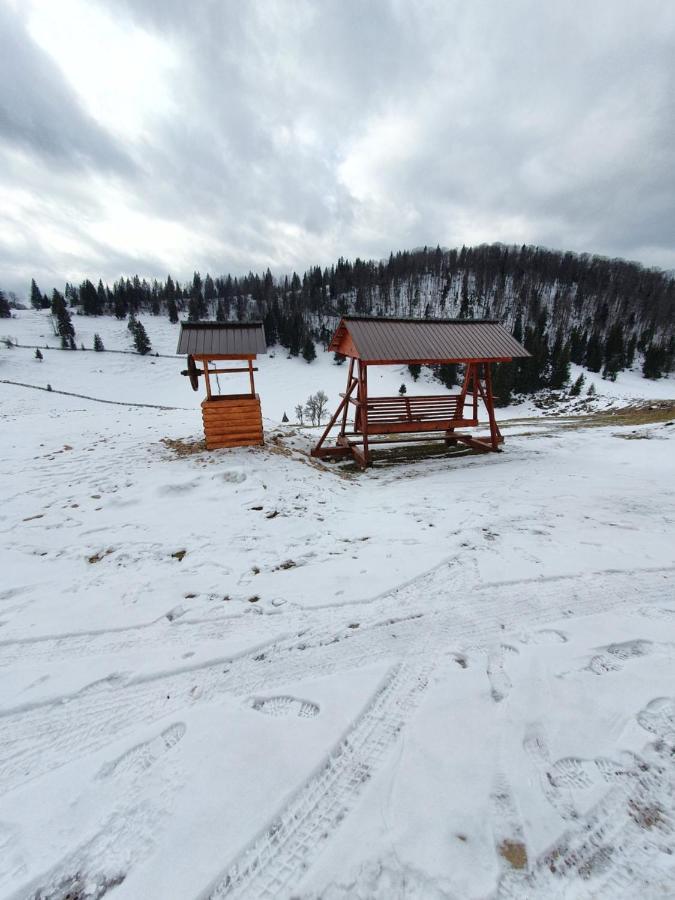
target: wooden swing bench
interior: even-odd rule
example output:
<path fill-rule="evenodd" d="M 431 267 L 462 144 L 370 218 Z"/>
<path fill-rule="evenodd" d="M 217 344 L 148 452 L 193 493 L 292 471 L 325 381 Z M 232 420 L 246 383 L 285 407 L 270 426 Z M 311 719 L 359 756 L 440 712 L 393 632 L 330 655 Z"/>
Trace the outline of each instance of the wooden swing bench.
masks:
<path fill-rule="evenodd" d="M 461 395 L 436 396 L 418 395 L 390 397 L 369 397 L 363 406 L 367 412 L 367 429 L 369 434 L 381 434 L 432 431 L 445 431 L 457 427 L 468 427 L 477 425 L 477 420 L 463 416 L 464 401 Z M 359 409 L 361 405 L 357 401 L 353 401 Z"/>
<path fill-rule="evenodd" d="M 359 465 L 366 467 L 371 461 L 369 447 L 375 444 L 421 442 L 443 439 L 448 446 L 462 444 L 479 451 L 498 451 L 503 439 L 495 420 L 490 365 L 492 361 L 504 362 L 528 353 L 498 323 L 486 321 L 365 319 L 349 317 L 341 321 L 329 348 L 349 358 L 347 385 L 337 409 L 311 453 L 317 457 L 337 457 L 352 455 Z M 368 395 L 368 367 L 375 365 L 408 363 L 428 364 L 464 363 L 464 378 L 460 393 L 451 395 L 408 395 L 373 397 Z M 483 402 L 489 421 L 490 433 L 489 437 L 476 437 L 456 429 L 477 427 L 479 398 Z M 325 447 L 324 443 L 330 432 L 338 423 L 340 428 L 335 447 Z M 350 408 L 354 409 L 353 431 L 346 431 Z"/>

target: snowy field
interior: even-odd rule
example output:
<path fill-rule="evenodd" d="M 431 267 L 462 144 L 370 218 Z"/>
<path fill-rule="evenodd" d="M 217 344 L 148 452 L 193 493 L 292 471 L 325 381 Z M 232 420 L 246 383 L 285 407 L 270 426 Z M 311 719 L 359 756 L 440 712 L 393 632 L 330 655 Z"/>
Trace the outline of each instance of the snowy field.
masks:
<path fill-rule="evenodd" d="M 27 311 L 0 323 L 0 331 L 30 348 L 0 348 L 0 534 L 0 898 L 100 898 L 291 898 L 335 900 L 382 898 L 662 898 L 675 896 L 675 429 L 670 422 L 594 427 L 542 418 L 540 426 L 516 418 L 534 415 L 532 404 L 497 412 L 506 425 L 504 452 L 380 461 L 366 473 L 309 458 L 318 431 L 279 425 L 311 393 L 323 388 L 335 406 L 347 372 L 323 352 L 311 366 L 280 351 L 259 361 L 257 379 L 268 441 L 264 448 L 179 453 L 201 437 L 200 400 L 179 373 L 185 362 L 174 356 L 178 330 L 164 319 L 143 319 L 157 357 L 43 349 L 44 362 L 34 360 L 34 346 L 56 345 L 47 315 Z M 603 404 L 675 397 L 674 380 L 651 383 L 629 372 L 610 385 L 592 375 Z M 78 343 L 91 348 L 95 330 L 109 350 L 131 347 L 125 322 L 74 317 Z M 386 369 L 369 379 L 374 394 L 416 390 L 406 370 Z M 440 384 L 421 379 L 419 390 L 445 392 Z M 3 382 L 52 387 L 52 393 Z"/>

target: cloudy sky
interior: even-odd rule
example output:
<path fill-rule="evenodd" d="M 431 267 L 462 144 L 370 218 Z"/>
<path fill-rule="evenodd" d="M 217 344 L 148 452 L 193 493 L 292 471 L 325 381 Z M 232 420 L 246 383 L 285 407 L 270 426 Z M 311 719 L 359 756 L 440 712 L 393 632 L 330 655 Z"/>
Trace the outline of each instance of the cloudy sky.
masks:
<path fill-rule="evenodd" d="M 233 273 L 270 267 L 276 274 L 334 261 L 338 256 L 383 257 L 392 249 L 498 241 L 528 243 L 628 257 L 652 265 L 675 269 L 675 2 L 651 0 L 524 2 L 520 0 L 313 0 L 0 0 L 0 287 L 24 293 L 33 274 L 44 291 L 87 275 L 112 280 L 122 274 L 190 277 L 193 270 Z"/>

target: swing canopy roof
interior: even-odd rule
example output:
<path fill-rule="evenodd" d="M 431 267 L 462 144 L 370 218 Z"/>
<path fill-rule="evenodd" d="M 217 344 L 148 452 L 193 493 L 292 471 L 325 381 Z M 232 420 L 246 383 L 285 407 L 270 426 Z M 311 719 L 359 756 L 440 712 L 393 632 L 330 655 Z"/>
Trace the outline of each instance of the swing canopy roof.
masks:
<path fill-rule="evenodd" d="M 262 322 L 230 322 L 226 323 L 212 322 L 182 322 L 177 351 L 178 355 L 185 354 L 215 358 L 240 357 L 254 357 L 259 354 L 266 354 L 267 350 L 265 335 Z"/>
<path fill-rule="evenodd" d="M 467 362 L 504 362 L 530 355 L 520 343 L 496 320 L 376 318 L 347 316 L 342 318 L 327 349 L 369 364 L 409 364 L 414 363 L 428 365 Z"/>

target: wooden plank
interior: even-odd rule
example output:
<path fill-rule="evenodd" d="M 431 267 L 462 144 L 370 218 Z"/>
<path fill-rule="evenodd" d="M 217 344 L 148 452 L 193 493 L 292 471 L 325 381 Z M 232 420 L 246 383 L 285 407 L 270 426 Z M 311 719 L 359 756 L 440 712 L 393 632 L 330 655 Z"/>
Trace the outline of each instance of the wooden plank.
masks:
<path fill-rule="evenodd" d="M 249 410 L 238 410 L 226 411 L 221 414 L 204 414 L 202 417 L 204 421 L 214 422 L 219 421 L 228 421 L 232 419 L 240 419 L 261 420 L 261 414 L 259 409 Z"/>
<path fill-rule="evenodd" d="M 409 423 L 402 422 L 390 423 L 385 422 L 381 423 L 369 423 L 368 428 L 368 434 L 410 433 L 427 431 L 431 432 L 436 431 L 442 432 L 454 427 L 473 427 L 477 424 L 477 420 L 467 419 L 446 419 L 435 421 L 425 421 Z"/>
<path fill-rule="evenodd" d="M 233 418 L 238 418 L 261 419 L 261 412 L 259 408 L 248 409 L 244 408 L 236 408 L 216 412 L 203 412 L 202 417 L 205 421 L 224 421 Z"/>
<path fill-rule="evenodd" d="M 310 456 L 319 458 L 328 457 L 343 457 L 351 455 L 351 449 L 348 447 L 337 446 L 335 447 L 329 447 L 313 448 L 310 452 Z"/>
<path fill-rule="evenodd" d="M 477 450 L 484 452 L 494 452 L 491 444 L 486 441 L 466 435 L 457 433 L 454 436 L 458 442 L 465 444 Z"/>
<path fill-rule="evenodd" d="M 238 427 L 226 428 L 205 429 L 205 435 L 208 437 L 221 436 L 225 437 L 230 436 L 236 437 L 250 435 L 263 435 L 263 428 L 259 426 L 236 426 Z"/>
<path fill-rule="evenodd" d="M 353 456 L 358 465 L 365 469 L 368 465 L 368 460 L 363 451 L 359 447 L 354 444 L 350 444 L 350 448 Z"/>
<path fill-rule="evenodd" d="M 263 446 L 264 442 L 261 440 L 242 441 L 238 440 L 231 441 L 227 441 L 207 442 L 207 448 L 208 450 L 232 448 L 252 446 Z"/>

